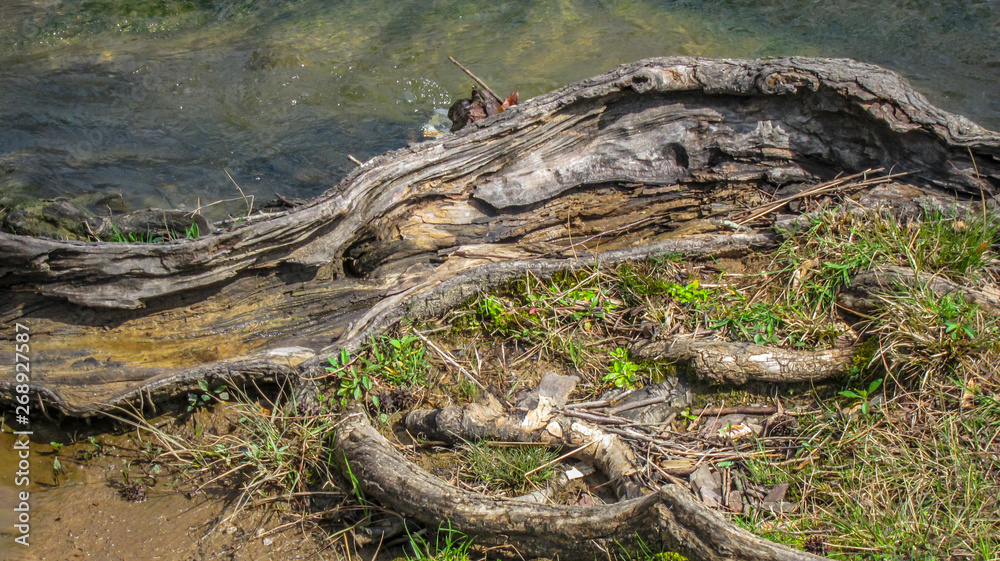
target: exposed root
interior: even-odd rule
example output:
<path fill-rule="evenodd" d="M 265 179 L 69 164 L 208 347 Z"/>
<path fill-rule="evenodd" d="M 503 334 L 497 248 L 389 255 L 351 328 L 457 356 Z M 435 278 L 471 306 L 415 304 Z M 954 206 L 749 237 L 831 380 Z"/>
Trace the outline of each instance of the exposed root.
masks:
<path fill-rule="evenodd" d="M 550 402 L 544 402 L 530 412 L 521 408 L 506 412 L 498 400 L 487 392 L 481 402 L 435 410 L 419 410 L 409 413 L 404 420 L 407 430 L 412 434 L 456 444 L 466 441 L 483 440 L 495 440 L 515 442 L 542 442 L 554 448 L 577 449 L 575 457 L 589 461 L 616 483 L 618 497 L 637 498 L 643 494 L 633 476 L 641 471 L 633 451 L 615 435 L 584 421 L 553 414 Z"/>
<path fill-rule="evenodd" d="M 961 297 L 971 304 L 976 305 L 988 313 L 1000 314 L 1000 294 L 994 289 L 990 291 L 978 290 L 961 285 L 943 277 L 903 267 L 886 267 L 881 269 L 862 272 L 853 276 L 851 280 L 851 290 L 843 292 L 838 296 L 838 303 L 847 309 L 867 313 L 878 308 L 877 294 L 893 291 L 901 286 L 914 288 L 923 287 L 939 296 L 953 294 Z"/>
<path fill-rule="evenodd" d="M 749 381 L 780 382 L 797 382 L 822 380 L 845 373 L 853 357 L 852 349 L 834 349 L 815 351 L 799 351 L 744 343 L 713 341 L 700 341 L 687 338 L 679 338 L 669 341 L 639 341 L 630 348 L 632 355 L 645 360 L 667 360 L 681 363 L 696 376 L 722 384 L 743 384 Z"/>
<path fill-rule="evenodd" d="M 523 556 L 557 555 L 564 560 L 588 560 L 622 550 L 638 552 L 640 542 L 653 550 L 673 550 L 693 561 L 750 560 L 773 561 L 822 559 L 815 556 L 764 540 L 730 524 L 720 515 L 693 498 L 687 490 L 675 485 L 668 485 L 646 496 L 610 505 L 588 507 L 533 504 L 516 500 L 489 497 L 457 488 L 408 461 L 372 426 L 359 406 L 355 406 L 343 418 L 335 440 L 343 473 L 354 481 L 364 497 L 434 528 L 447 521 L 452 529 L 474 537 L 479 544 L 504 544 L 512 546 Z"/>

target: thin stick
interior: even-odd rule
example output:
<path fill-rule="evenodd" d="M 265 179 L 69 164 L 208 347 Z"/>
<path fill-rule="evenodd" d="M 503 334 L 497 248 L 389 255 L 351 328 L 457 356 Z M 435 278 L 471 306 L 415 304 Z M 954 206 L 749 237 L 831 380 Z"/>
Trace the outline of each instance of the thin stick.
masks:
<path fill-rule="evenodd" d="M 560 412 L 566 416 L 579 418 L 605 424 L 620 424 L 618 425 L 630 424 L 630 421 L 625 419 L 573 410 L 567 410 Z"/>
<path fill-rule="evenodd" d="M 578 403 L 568 404 L 564 407 L 568 410 L 581 409 L 597 408 L 606 407 L 612 403 L 607 399 L 602 399 L 602 400 Z"/>
<path fill-rule="evenodd" d="M 908 172 L 887 175 L 869 179 L 868 175 L 882 172 L 885 168 L 870 169 L 844 177 L 840 177 L 830 181 L 821 183 L 795 194 L 761 206 L 745 218 L 735 221 L 736 225 L 742 225 L 761 217 L 783 206 L 791 201 L 839 189 L 853 187 L 861 187 L 886 183 L 896 178 L 908 175 Z M 851 182 L 859 177 L 864 179 L 857 182 Z"/>
<path fill-rule="evenodd" d="M 443 359 L 450 364 L 456 367 L 477 386 L 480 390 L 485 391 L 486 389 L 470 372 L 461 365 L 448 353 L 438 347 L 418 331 L 414 330 L 414 333 L 427 345 L 439 355 Z"/>
<path fill-rule="evenodd" d="M 347 157 L 350 161 L 358 166 L 364 165 L 362 164 L 364 163 L 357 158 L 350 154 L 348 154 Z"/>
<path fill-rule="evenodd" d="M 251 216 L 253 204 L 253 194 L 248 201 L 247 197 L 236 181 L 233 178 L 226 168 L 223 168 L 226 175 L 236 187 L 242 196 L 244 201 L 247 205 L 247 217 Z"/>
<path fill-rule="evenodd" d="M 536 472 L 577 453 L 578 452 L 600 441 L 602 437 L 598 437 L 587 443 L 542 465 L 535 468 L 525 473 L 525 478 Z"/>
<path fill-rule="evenodd" d="M 706 408 L 696 413 L 692 412 L 695 416 L 700 417 L 705 416 L 714 417 L 733 414 L 758 415 L 771 415 L 777 413 L 778 409 L 773 406 L 734 406 L 730 407 Z"/>
<path fill-rule="evenodd" d="M 488 85 L 460 63 L 454 57 L 448 56 L 449 60 L 457 66 L 493 97 L 501 106 L 504 102 Z"/>
<path fill-rule="evenodd" d="M 607 412 L 611 415 L 617 415 L 623 412 L 656 404 L 663 403 L 674 397 L 674 396 L 670 394 L 665 395 L 620 405 L 612 408 Z"/>

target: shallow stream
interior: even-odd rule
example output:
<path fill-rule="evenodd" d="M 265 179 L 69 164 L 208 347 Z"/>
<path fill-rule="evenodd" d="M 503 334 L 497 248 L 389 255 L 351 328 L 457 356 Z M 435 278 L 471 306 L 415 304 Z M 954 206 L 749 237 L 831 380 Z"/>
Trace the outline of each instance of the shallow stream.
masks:
<path fill-rule="evenodd" d="M 469 92 L 471 81 L 447 60 L 454 55 L 502 93 L 520 87 L 522 100 L 634 60 L 654 56 L 762 57 L 792 55 L 850 57 L 887 66 L 902 73 L 939 106 L 966 115 L 990 128 L 1000 129 L 1000 3 L 995 0 L 903 0 L 818 2 L 801 0 L 655 1 L 558 0 L 496 3 L 476 0 L 397 1 L 101 0 L 10 0 L 0 3 L 0 206 L 35 198 L 72 197 L 98 211 L 158 207 L 189 209 L 226 199 L 205 212 L 215 219 L 245 207 L 244 195 L 259 202 L 277 193 L 306 199 L 334 186 L 353 167 L 348 154 L 363 160 L 422 138 L 421 127 L 433 114 Z"/>

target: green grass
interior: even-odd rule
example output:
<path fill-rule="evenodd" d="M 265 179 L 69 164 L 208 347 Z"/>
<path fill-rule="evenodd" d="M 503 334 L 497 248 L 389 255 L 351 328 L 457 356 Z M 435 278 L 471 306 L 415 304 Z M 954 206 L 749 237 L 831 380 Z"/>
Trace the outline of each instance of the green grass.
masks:
<path fill-rule="evenodd" d="M 989 400 L 969 411 L 945 411 L 891 403 L 874 409 L 871 414 L 832 419 L 823 414 L 803 418 L 802 432 L 813 435 L 813 445 L 800 451 L 797 462 L 778 464 L 749 459 L 744 463 L 752 481 L 766 485 L 791 482 L 789 497 L 799 502 L 800 512 L 775 520 L 773 515 L 757 513 L 751 518 L 737 517 L 739 523 L 771 539 L 799 547 L 804 536 L 821 535 L 832 558 L 848 559 L 863 553 L 877 559 L 944 558 L 964 550 L 974 558 L 986 561 L 1000 555 L 1000 501 L 1000 460 L 986 449 L 1000 430 L 1000 409 L 995 401 Z M 852 405 L 849 401 L 834 405 Z"/>
<path fill-rule="evenodd" d="M 449 523 L 446 528 L 443 523 L 437 530 L 434 543 L 430 542 L 418 534 L 408 532 L 410 550 L 412 551 L 412 557 L 408 551 L 405 558 L 409 561 L 470 561 L 471 557 L 469 552 L 473 541 L 464 534 L 451 528 Z"/>
<path fill-rule="evenodd" d="M 938 214 L 919 221 L 905 221 L 886 214 L 871 212 L 859 214 L 831 212 L 818 218 L 807 232 L 789 238 L 776 252 L 769 271 L 742 279 L 737 286 L 718 293 L 714 299 L 717 305 L 709 314 L 710 327 L 723 330 L 733 339 L 765 344 L 778 344 L 796 347 L 831 346 L 849 327 L 838 319 L 836 298 L 839 291 L 850 285 L 851 276 L 863 271 L 890 266 L 906 267 L 918 272 L 929 273 L 961 283 L 975 281 L 982 270 L 993 258 L 987 250 L 1000 240 L 1000 222 L 990 216 L 969 212 L 959 217 Z"/>
<path fill-rule="evenodd" d="M 121 232 L 115 225 L 111 225 L 112 232 L 108 237 L 108 242 L 125 243 L 162 243 L 166 241 L 177 239 L 194 239 L 200 236 L 199 226 L 193 222 L 183 233 L 174 230 L 170 230 L 168 235 L 164 236 L 154 232 L 149 231 L 143 232 Z"/>
<path fill-rule="evenodd" d="M 143 461 L 156 466 L 157 473 L 161 465 L 170 466 L 186 474 L 186 478 L 200 489 L 219 485 L 228 486 L 223 480 L 231 481 L 239 490 L 229 513 L 230 519 L 255 502 L 273 502 L 277 498 L 293 504 L 295 494 L 321 488 L 332 491 L 331 482 L 338 480 L 331 471 L 333 454 L 331 440 L 339 414 L 322 405 L 318 414 L 306 415 L 298 413 L 295 403 L 283 392 L 273 400 L 252 397 L 242 392 L 230 389 L 232 401 L 218 403 L 212 415 L 224 415 L 232 420 L 232 428 L 224 434 L 208 433 L 194 418 L 193 436 L 183 438 L 172 435 L 144 420 L 119 419 L 134 425 L 149 439 Z"/>
<path fill-rule="evenodd" d="M 470 484 L 482 487 L 492 493 L 502 493 L 509 496 L 521 495 L 539 488 L 554 474 L 554 468 L 548 464 L 558 456 L 558 452 L 541 445 L 496 445 L 486 442 L 465 444 L 462 448 L 464 464 L 461 476 Z"/>

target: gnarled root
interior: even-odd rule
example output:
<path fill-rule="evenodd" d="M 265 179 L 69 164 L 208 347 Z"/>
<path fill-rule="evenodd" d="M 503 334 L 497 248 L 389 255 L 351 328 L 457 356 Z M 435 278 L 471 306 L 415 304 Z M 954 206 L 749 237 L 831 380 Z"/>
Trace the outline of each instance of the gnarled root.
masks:
<path fill-rule="evenodd" d="M 683 488 L 671 484 L 643 497 L 614 504 L 590 507 L 547 505 L 490 497 L 457 488 L 406 460 L 370 423 L 360 407 L 355 406 L 343 418 L 335 439 L 342 471 L 352 477 L 365 497 L 399 513 L 433 527 L 447 521 L 453 529 L 475 538 L 478 544 L 508 544 L 524 556 L 557 556 L 564 560 L 588 560 L 623 550 L 638 552 L 640 542 L 649 548 L 675 551 L 695 561 L 747 560 L 766 561 L 816 560 L 821 558 L 761 539 L 728 523 L 722 516 L 697 501 Z"/>

